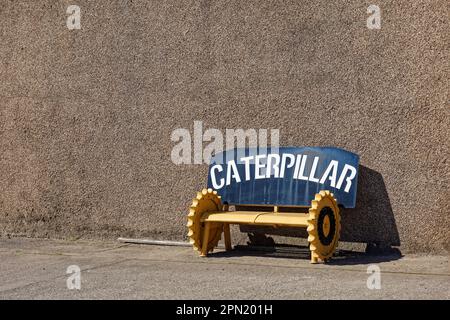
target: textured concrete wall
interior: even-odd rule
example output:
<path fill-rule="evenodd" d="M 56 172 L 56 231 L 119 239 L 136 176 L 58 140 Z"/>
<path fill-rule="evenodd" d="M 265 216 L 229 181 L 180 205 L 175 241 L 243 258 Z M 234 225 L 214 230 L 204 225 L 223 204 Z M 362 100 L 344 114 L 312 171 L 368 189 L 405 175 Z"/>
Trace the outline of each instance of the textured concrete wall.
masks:
<path fill-rule="evenodd" d="M 357 209 L 344 211 L 342 239 L 350 241 L 368 241 L 399 245 L 403 251 L 439 251 L 449 247 L 449 116 L 448 93 L 449 69 L 448 6 L 446 1 L 374 1 L 382 10 L 382 30 L 369 30 L 366 26 L 367 8 L 372 1 L 160 1 L 85 1 L 5 0 L 0 2 L 0 229 L 2 235 L 13 234 L 69 238 L 131 236 L 182 240 L 186 234 L 185 223 L 188 206 L 194 194 L 206 184 L 207 166 L 175 166 L 169 157 L 172 149 L 171 132 L 178 127 L 192 129 L 194 120 L 202 120 L 207 128 L 280 128 L 282 145 L 333 145 L 360 154 L 362 163 Z M 81 30 L 67 30 L 66 9 L 70 3 L 81 6 Z"/>

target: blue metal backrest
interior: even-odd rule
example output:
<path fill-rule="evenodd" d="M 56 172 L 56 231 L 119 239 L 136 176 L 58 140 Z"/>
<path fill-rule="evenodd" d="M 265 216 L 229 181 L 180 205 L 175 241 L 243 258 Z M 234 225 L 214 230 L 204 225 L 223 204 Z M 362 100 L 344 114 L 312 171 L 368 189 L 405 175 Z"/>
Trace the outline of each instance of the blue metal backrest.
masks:
<path fill-rule="evenodd" d="M 342 149 L 331 147 L 287 147 L 269 148 L 244 148 L 229 150 L 215 155 L 211 160 L 208 177 L 208 187 L 217 190 L 223 201 L 232 204 L 295 206 L 310 206 L 315 194 L 322 190 L 330 190 L 340 204 L 348 208 L 355 208 L 359 157 L 358 155 Z"/>

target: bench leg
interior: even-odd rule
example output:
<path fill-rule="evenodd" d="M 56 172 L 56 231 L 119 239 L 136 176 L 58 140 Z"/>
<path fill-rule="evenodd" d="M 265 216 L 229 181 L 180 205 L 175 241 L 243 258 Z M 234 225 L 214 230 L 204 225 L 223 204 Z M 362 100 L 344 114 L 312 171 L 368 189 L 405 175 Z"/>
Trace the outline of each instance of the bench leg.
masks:
<path fill-rule="evenodd" d="M 209 237 L 211 225 L 211 223 L 205 222 L 205 228 L 203 238 L 202 247 L 200 256 L 205 257 L 207 256 Z"/>
<path fill-rule="evenodd" d="M 231 239 L 230 230 L 230 226 L 228 223 L 224 223 L 223 227 L 224 233 L 224 237 L 225 247 L 226 251 L 230 251 L 232 250 Z"/>

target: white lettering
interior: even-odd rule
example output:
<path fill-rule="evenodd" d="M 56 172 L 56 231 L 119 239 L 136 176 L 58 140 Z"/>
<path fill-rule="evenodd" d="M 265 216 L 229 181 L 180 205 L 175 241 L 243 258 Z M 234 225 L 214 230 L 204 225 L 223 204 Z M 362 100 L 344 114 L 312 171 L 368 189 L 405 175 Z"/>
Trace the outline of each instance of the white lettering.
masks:
<path fill-rule="evenodd" d="M 237 168 L 236 164 L 234 160 L 232 160 L 228 162 L 227 170 L 226 185 L 230 185 L 231 183 L 231 179 L 234 178 L 236 182 L 237 183 L 241 182 L 241 181 Z"/>
<path fill-rule="evenodd" d="M 261 163 L 261 159 L 265 159 L 266 157 L 265 153 L 261 155 L 257 155 L 255 158 L 255 179 L 261 179 L 265 178 L 265 174 L 264 173 L 262 174 L 261 175 L 260 170 L 265 168 L 265 164 L 263 163 Z"/>
<path fill-rule="evenodd" d="M 296 177 L 295 175 L 293 176 L 298 178 L 296 179 L 307 180 L 308 180 L 308 177 L 306 176 L 304 176 L 304 172 L 307 158 L 307 155 L 304 155 L 302 158 L 300 169 L 300 171 Z M 297 161 L 298 163 L 298 159 L 297 157 Z"/>
<path fill-rule="evenodd" d="M 352 183 L 352 179 L 354 179 L 356 175 L 357 172 L 355 168 L 354 167 L 347 164 L 346 165 L 345 163 L 344 168 L 341 174 L 338 182 L 336 188 L 340 189 L 343 183 L 344 179 L 346 180 L 346 185 L 344 191 L 348 193 L 351 187 Z M 350 174 L 347 178 L 346 176 L 348 171 L 350 171 Z"/>
<path fill-rule="evenodd" d="M 319 179 L 314 177 L 317 168 L 318 160 L 319 162 L 319 157 L 315 157 L 313 161 L 313 165 L 312 166 L 309 177 L 309 181 L 316 182 L 316 183 L 319 182 Z"/>
<path fill-rule="evenodd" d="M 217 180 L 216 178 L 215 171 L 220 172 L 224 171 L 223 170 L 222 166 L 217 164 L 213 166 L 212 166 L 210 171 L 211 181 L 213 185 L 213 188 L 217 190 L 222 188 L 224 185 L 224 180 L 222 177 L 220 180 L 220 184 L 217 184 Z"/>
<path fill-rule="evenodd" d="M 324 184 L 327 178 L 329 177 L 330 181 L 331 181 L 330 184 L 331 187 L 335 187 L 336 183 L 337 175 L 338 163 L 336 160 L 332 160 L 328 166 L 320 181 L 321 184 Z M 332 172 L 331 176 L 329 176 L 331 171 L 333 171 Z"/>
<path fill-rule="evenodd" d="M 248 156 L 250 157 L 243 157 L 239 159 L 243 162 L 244 162 L 245 166 L 245 180 L 248 181 L 250 180 L 250 162 L 253 158 L 253 156 Z"/>
<path fill-rule="evenodd" d="M 295 157 L 293 154 L 285 153 L 283 153 L 281 159 L 280 172 L 279 177 L 284 179 L 285 169 L 290 168 L 294 165 Z M 290 160 L 289 164 L 286 164 L 286 161 L 288 157 Z"/>
<path fill-rule="evenodd" d="M 280 167 L 279 169 L 280 160 L 280 156 L 277 154 L 269 154 L 267 157 L 267 163 L 266 178 L 270 178 L 271 175 L 273 170 L 273 174 L 274 178 L 278 178 L 279 177 Z M 274 162 L 272 160 L 273 158 Z"/>

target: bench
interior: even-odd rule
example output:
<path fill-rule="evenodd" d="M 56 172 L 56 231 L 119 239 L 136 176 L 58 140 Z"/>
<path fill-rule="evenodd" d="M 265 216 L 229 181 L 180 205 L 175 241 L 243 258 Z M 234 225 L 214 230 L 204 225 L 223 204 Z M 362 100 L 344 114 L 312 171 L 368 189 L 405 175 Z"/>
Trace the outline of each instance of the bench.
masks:
<path fill-rule="evenodd" d="M 197 193 L 189 210 L 187 226 L 189 239 L 194 248 L 201 256 L 205 256 L 216 247 L 223 233 L 226 251 L 231 250 L 230 224 L 264 226 L 306 228 L 311 256 L 311 263 L 324 262 L 331 258 L 338 243 L 340 231 L 340 208 L 355 208 L 359 157 L 355 154 L 338 148 L 326 147 L 281 147 L 279 148 L 245 148 L 229 150 L 215 155 L 211 160 L 208 177 L 208 187 Z M 297 208 L 304 208 L 306 212 L 293 212 Z M 240 210 L 232 211 L 228 209 L 233 205 Z M 264 210 L 255 210 L 255 206 Z"/>

